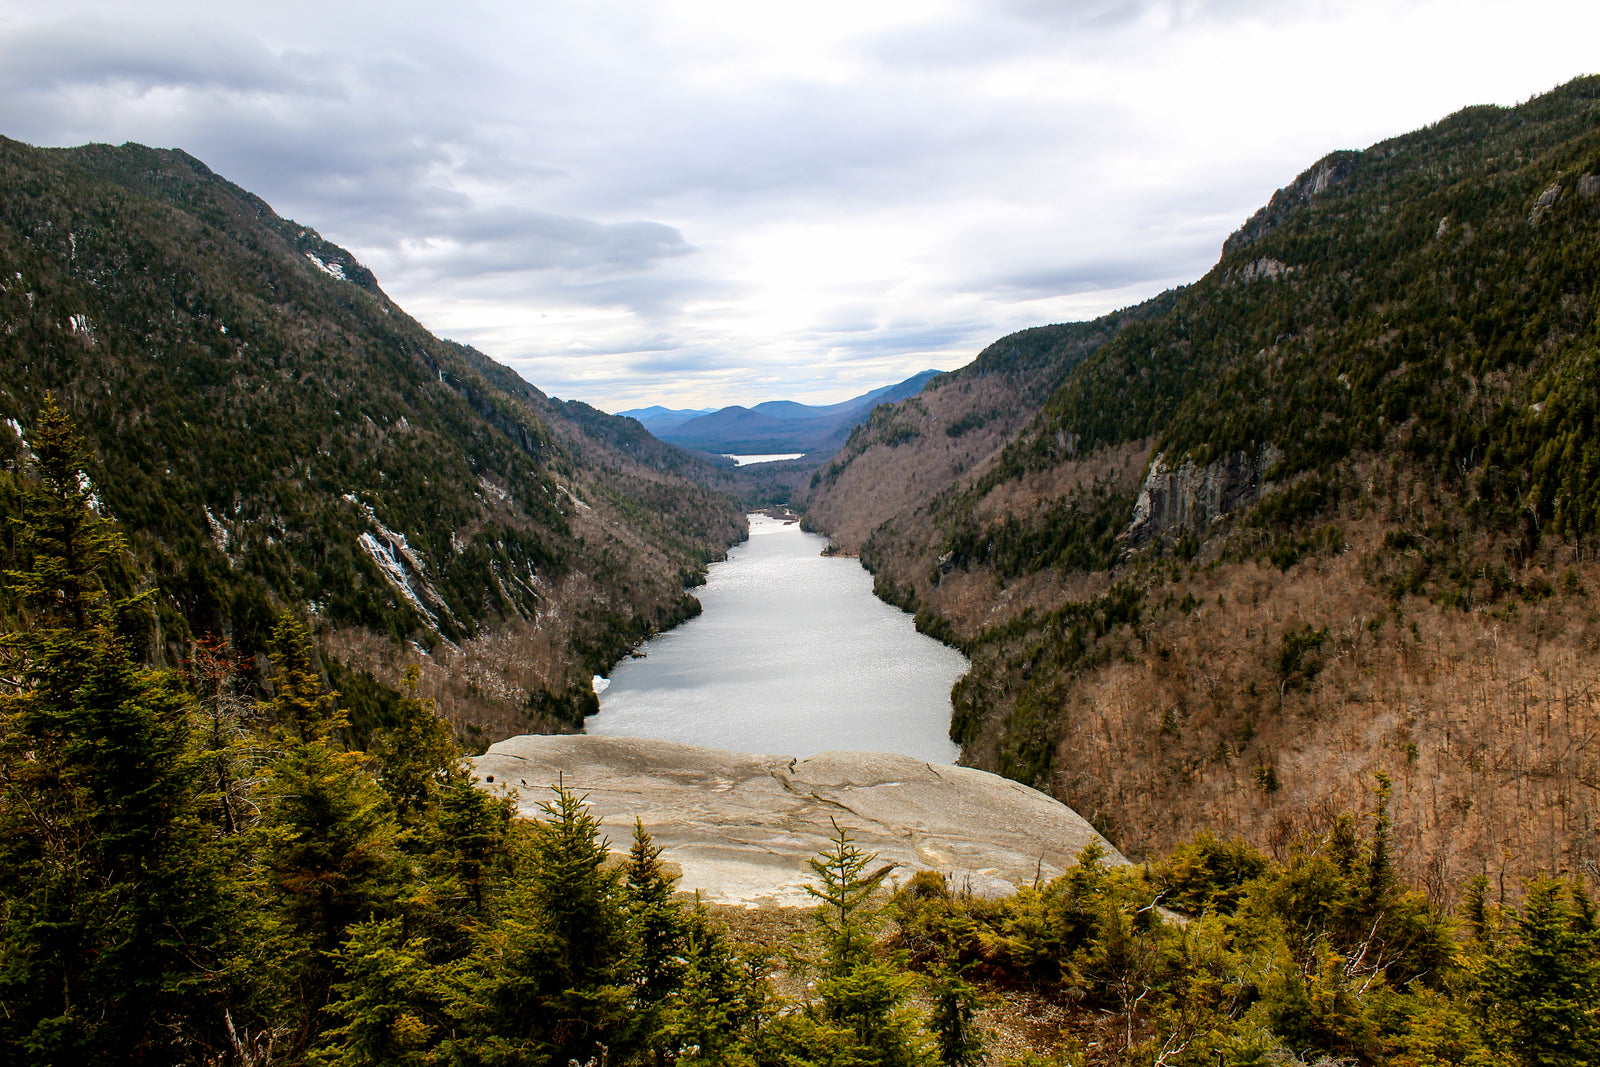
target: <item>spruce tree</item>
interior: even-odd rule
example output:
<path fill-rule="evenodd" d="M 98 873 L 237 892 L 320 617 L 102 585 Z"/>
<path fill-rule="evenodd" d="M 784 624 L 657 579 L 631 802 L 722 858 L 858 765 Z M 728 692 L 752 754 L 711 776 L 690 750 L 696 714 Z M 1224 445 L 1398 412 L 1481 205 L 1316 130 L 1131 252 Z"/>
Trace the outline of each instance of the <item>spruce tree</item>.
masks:
<path fill-rule="evenodd" d="M 682 976 L 684 939 L 687 921 L 684 907 L 673 899 L 674 880 L 667 875 L 660 858 L 661 848 L 655 845 L 640 820 L 636 819 L 633 840 L 626 869 L 626 908 L 639 948 L 634 979 L 638 1000 L 644 1011 L 650 1012 L 677 983 Z"/>
<path fill-rule="evenodd" d="M 482 917 L 510 877 L 514 866 L 512 821 L 515 809 L 508 798 L 493 796 L 473 786 L 471 775 L 463 770 L 440 790 L 436 821 L 435 848 L 429 859 L 431 876 L 441 897 L 453 902 L 452 908 L 467 917 Z"/>
<path fill-rule="evenodd" d="M 607 844 L 596 821 L 581 798 L 559 785 L 552 800 L 542 805 L 543 815 L 527 832 L 516 887 L 504 898 L 497 922 L 480 928 L 475 950 L 463 964 L 456 1003 L 462 1036 L 450 1046 L 462 1062 L 540 1064 L 563 1067 L 570 1061 L 620 1062 L 640 1042 L 639 1023 L 632 1013 L 636 943 L 630 935 L 619 872 L 607 863 Z"/>
<path fill-rule="evenodd" d="M 293 1038 L 298 1049 L 313 1039 L 338 973 L 335 954 L 353 925 L 389 917 L 397 906 L 405 873 L 399 861 L 392 804 L 367 768 L 364 754 L 345 750 L 338 739 L 345 725 L 332 693 L 325 692 L 315 666 L 309 635 L 298 621 L 286 612 L 275 627 L 271 644 L 277 683 L 273 701 L 267 708 L 280 725 L 281 753 L 270 763 L 261 793 L 264 809 L 254 842 L 265 883 L 264 893 L 278 923 L 278 970 L 302 1025 Z"/>
<path fill-rule="evenodd" d="M 0 1059 L 20 1064 L 77 1064 L 100 1060 L 199 1058 L 196 1049 L 218 1043 L 228 971 L 229 903 L 218 850 L 199 809 L 203 775 L 191 748 L 192 702 L 174 676 L 139 666 L 117 623 L 142 611 L 142 598 L 114 600 L 106 593 L 104 573 L 126 551 L 112 524 L 92 511 L 83 444 L 59 408 L 47 398 L 33 434 L 36 460 L 18 523 L 19 565 L 5 576 L 23 609 L 28 627 L 0 638 L 8 669 L 0 703 Z"/>
<path fill-rule="evenodd" d="M 465 772 L 459 762 L 460 751 L 446 722 L 440 718 L 433 702 L 419 695 L 420 669 L 414 664 L 407 668 L 395 722 L 377 732 L 372 749 L 378 761 L 378 782 L 390 798 L 400 826 L 415 829 L 425 825 L 434 817 L 441 790 Z"/>
<path fill-rule="evenodd" d="M 337 694 L 326 689 L 315 661 L 314 648 L 304 624 L 289 611 L 279 614 L 268 642 L 268 656 L 273 669 L 274 698 L 261 709 L 269 713 L 279 728 L 293 734 L 301 743 L 330 739 L 346 725 L 338 710 Z"/>
<path fill-rule="evenodd" d="M 444 1005 L 441 971 L 430 962 L 424 939 L 403 937 L 399 919 L 358 924 L 336 954 L 341 978 L 326 1013 L 340 1023 L 324 1032 L 309 1060 L 322 1067 L 415 1067 L 438 1062 L 431 1049 L 449 1030 Z"/>
<path fill-rule="evenodd" d="M 821 1030 L 816 1035 L 823 1060 L 869 1067 L 908 1067 L 930 1063 L 933 1054 L 908 1003 L 914 981 L 896 963 L 878 958 L 874 950 L 875 922 L 879 913 L 872 900 L 894 865 L 867 871 L 876 856 L 862 850 L 836 822 L 832 848 L 807 862 L 822 884 L 806 888 L 819 901 L 817 918 L 823 940 L 819 982 Z"/>
<path fill-rule="evenodd" d="M 1474 999 L 1489 1045 L 1511 1061 L 1529 1067 L 1576 1067 L 1600 1062 L 1600 952 L 1587 900 L 1577 901 L 1574 888 L 1549 878 L 1531 882 L 1514 926 L 1516 938 L 1483 958 Z"/>
<path fill-rule="evenodd" d="M 660 1004 L 660 1016 L 650 1045 L 659 1062 L 683 1064 L 717 1064 L 771 1061 L 771 1057 L 751 1056 L 770 1001 L 762 957 L 746 958 L 739 954 L 699 902 L 686 914 L 680 972 Z"/>
<path fill-rule="evenodd" d="M 963 977 L 960 968 L 944 960 L 939 960 L 929 974 L 928 992 L 932 1005 L 930 1022 L 940 1062 L 949 1067 L 975 1067 L 983 1061 L 988 1034 L 978 1021 L 978 1013 L 984 1005 L 984 999 L 978 988 Z"/>

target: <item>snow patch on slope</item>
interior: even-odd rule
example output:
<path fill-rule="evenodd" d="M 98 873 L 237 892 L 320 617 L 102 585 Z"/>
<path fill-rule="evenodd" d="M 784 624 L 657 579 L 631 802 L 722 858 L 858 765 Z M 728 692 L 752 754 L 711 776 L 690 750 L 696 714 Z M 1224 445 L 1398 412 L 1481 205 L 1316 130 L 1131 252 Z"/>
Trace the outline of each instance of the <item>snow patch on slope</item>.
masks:
<path fill-rule="evenodd" d="M 224 555 L 229 557 L 230 565 L 233 561 L 230 551 L 231 535 L 227 529 L 207 505 L 204 510 L 208 525 L 211 531 L 214 544 Z"/>
<path fill-rule="evenodd" d="M 377 519 L 372 508 L 350 493 L 342 498 L 360 508 L 374 529 L 360 534 L 357 542 L 378 567 L 386 580 L 408 603 L 427 619 L 431 628 L 438 632 L 440 623 L 440 613 L 453 624 L 457 623 L 445 600 L 428 578 L 426 562 L 419 553 L 410 547 L 405 536 L 389 529 Z"/>
<path fill-rule="evenodd" d="M 305 256 L 319 269 L 330 276 L 343 281 L 349 280 L 345 274 L 343 265 L 335 261 L 326 261 L 312 252 L 305 252 Z"/>
<path fill-rule="evenodd" d="M 6 418 L 4 422 L 16 435 L 26 456 L 31 459 L 36 457 L 27 439 L 22 426 L 15 418 Z"/>

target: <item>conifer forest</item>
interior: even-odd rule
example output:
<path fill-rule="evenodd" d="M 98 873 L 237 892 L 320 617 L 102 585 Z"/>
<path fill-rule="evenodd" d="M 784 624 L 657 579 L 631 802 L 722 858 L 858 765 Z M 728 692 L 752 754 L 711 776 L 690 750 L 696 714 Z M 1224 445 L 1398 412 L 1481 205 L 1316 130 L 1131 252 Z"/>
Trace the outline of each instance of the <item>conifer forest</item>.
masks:
<path fill-rule="evenodd" d="M 1600 78 L 1583 78 L 1514 108 L 1472 108 L 1384 144 L 1323 158 L 1239 228 L 1205 278 L 1091 322 L 1039 326 L 1004 338 L 914 396 L 870 409 L 839 451 L 758 476 L 654 440 L 639 423 L 545 395 L 474 349 L 434 338 L 393 304 L 353 257 L 177 151 L 101 146 L 43 150 L 0 139 L 0 1006 L 0 1066 L 461 1067 L 1577 1067 L 1600 1064 L 1600 315 Z M 843 827 L 810 862 L 812 909 L 781 915 L 701 901 L 639 822 L 600 822 L 578 782 L 551 782 L 535 819 L 476 783 L 467 758 L 507 735 L 579 731 L 598 705 L 592 677 L 702 608 L 691 592 L 745 532 L 745 510 L 782 500 L 874 573 L 875 590 L 973 663 L 951 695 L 961 761 L 1042 790 L 1077 809 L 1134 862 L 1090 845 L 1065 873 L 986 898 L 938 872 L 885 866 Z"/>

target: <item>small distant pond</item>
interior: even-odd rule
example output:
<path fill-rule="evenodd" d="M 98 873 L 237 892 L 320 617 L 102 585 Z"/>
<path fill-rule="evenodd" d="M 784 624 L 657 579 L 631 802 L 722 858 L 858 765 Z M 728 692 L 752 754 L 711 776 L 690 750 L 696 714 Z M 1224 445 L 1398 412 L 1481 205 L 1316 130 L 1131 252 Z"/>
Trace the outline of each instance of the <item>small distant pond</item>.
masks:
<path fill-rule="evenodd" d="M 694 591 L 705 608 L 700 616 L 645 643 L 642 657 L 618 663 L 608 680 L 596 679 L 601 711 L 585 722 L 590 735 L 654 738 L 745 752 L 805 757 L 828 749 L 904 753 L 932 762 L 953 763 L 960 752 L 948 737 L 951 686 L 969 667 L 963 654 L 917 632 L 910 616 L 872 596 L 872 577 L 853 559 L 821 556 L 827 539 L 800 531 L 797 524 L 752 514 L 750 540 L 732 549 L 728 560 L 711 565 L 706 586 Z"/>
<path fill-rule="evenodd" d="M 802 458 L 806 453 L 786 453 L 782 454 L 721 454 L 726 458 L 734 459 L 736 466 L 743 466 L 747 465 L 798 459 Z"/>

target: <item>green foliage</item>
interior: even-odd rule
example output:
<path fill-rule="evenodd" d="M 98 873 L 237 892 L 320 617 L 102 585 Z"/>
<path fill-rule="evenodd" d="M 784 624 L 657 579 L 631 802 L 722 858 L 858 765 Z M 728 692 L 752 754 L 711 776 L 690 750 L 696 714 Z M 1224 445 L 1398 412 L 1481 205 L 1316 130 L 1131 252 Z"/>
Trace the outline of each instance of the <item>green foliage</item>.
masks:
<path fill-rule="evenodd" d="M 1092 600 L 1069 602 L 1045 614 L 1026 612 L 1004 625 L 988 629 L 966 646 L 975 666 L 952 687 L 952 739 L 963 745 L 977 738 L 984 725 L 990 695 L 983 689 L 997 672 L 1021 679 L 1014 704 L 1001 728 L 1000 773 L 1028 784 L 1043 781 L 1048 773 L 1056 740 L 1070 719 L 1061 694 L 1071 675 L 1105 662 L 1113 653 L 1113 636 L 1138 629 L 1146 609 L 1144 595 L 1135 581 L 1124 580 Z"/>
<path fill-rule="evenodd" d="M 940 874 L 918 871 L 888 904 L 896 936 L 885 945 L 878 900 L 888 871 L 841 831 L 812 865 L 818 903 L 815 1000 L 785 1004 L 767 984 L 765 960 L 738 951 L 702 908 L 677 901 L 659 850 L 637 822 L 626 865 L 612 864 L 600 827 L 579 796 L 559 786 L 534 824 L 513 822 L 508 802 L 473 788 L 444 727 L 410 688 L 374 732 L 375 758 L 343 748 L 344 719 L 316 672 L 308 635 L 288 616 L 274 635 L 278 752 L 260 770 L 249 705 L 228 689 L 234 669 L 220 641 L 196 646 L 192 695 L 175 677 L 136 666 L 113 620 L 117 606 L 99 592 L 86 597 L 84 633 L 58 597 L 36 590 L 18 600 L 31 625 L 4 637 L 12 678 L 0 708 L 0 1063 L 263 1060 L 333 1065 L 617 1063 L 923 1067 L 983 1062 L 985 987 L 1024 987 L 1097 1019 L 1112 1017 L 1120 1062 L 1195 1065 L 1343 1058 L 1365 1064 L 1583 1064 L 1595 1060 L 1600 979 L 1600 913 L 1580 883 L 1533 882 L 1516 912 L 1489 904 L 1483 879 L 1467 886 L 1462 939 L 1435 907 L 1395 879 L 1386 777 L 1378 776 L 1371 818 L 1337 817 L 1321 834 L 1298 841 L 1283 864 L 1207 834 L 1146 869 L 1113 865 L 1092 845 L 1059 877 L 995 901 L 954 893 Z M 1181 928 L 1162 916 L 1162 902 L 1201 914 Z M 1120 620 L 1135 602 L 1110 601 L 1099 611 Z M 93 572 L 80 573 L 76 589 L 100 590 Z"/>
<path fill-rule="evenodd" d="M 1164 891 L 1163 902 L 1168 906 L 1192 914 L 1213 911 L 1226 915 L 1236 913 L 1248 885 L 1267 870 L 1268 860 L 1264 855 L 1241 840 L 1224 841 L 1205 830 L 1191 842 L 1176 849 L 1151 869 L 1151 880 Z"/>
<path fill-rule="evenodd" d="M 337 704 L 338 694 L 325 690 L 312 643 L 304 625 L 288 611 L 279 616 L 268 643 L 268 656 L 273 668 L 274 697 L 263 710 L 270 712 L 273 720 L 280 728 L 292 732 L 300 742 L 327 741 L 348 724 Z"/>
<path fill-rule="evenodd" d="M 822 946 L 817 985 L 820 1003 L 810 1017 L 809 1041 L 821 1054 L 816 1063 L 886 1067 L 912 1067 L 930 1062 L 930 1050 L 908 1003 L 913 981 L 897 966 L 876 956 L 873 946 L 878 910 L 872 900 L 893 867 L 887 865 L 868 871 L 876 856 L 863 851 L 836 822 L 832 848 L 808 861 L 820 884 L 805 887 L 819 901 L 817 917 Z"/>
<path fill-rule="evenodd" d="M 939 1061 L 947 1067 L 973 1067 L 982 1062 L 990 1036 L 978 1021 L 978 1012 L 985 1004 L 985 999 L 978 987 L 962 977 L 958 970 L 948 965 L 938 965 L 931 971 L 927 987 L 927 994 L 932 1004 L 929 1026 L 934 1038 Z"/>
<path fill-rule="evenodd" d="M 1207 834 L 1143 869 L 1107 866 L 1102 851 L 1088 848 L 1061 877 L 994 902 L 951 893 L 941 876 L 918 873 L 896 895 L 889 911 L 913 963 L 935 974 L 950 968 L 992 985 L 1024 987 L 1093 1015 L 1116 1015 L 1124 1047 L 1121 1062 L 1182 1064 L 1314 1062 L 1326 1057 L 1376 1064 L 1580 1063 L 1593 1056 L 1596 908 L 1579 884 L 1546 882 L 1529 885 L 1521 914 L 1502 915 L 1484 900 L 1481 880 L 1469 906 L 1479 933 L 1457 941 L 1445 916 L 1424 898 L 1395 881 L 1388 851 L 1387 783 L 1380 779 L 1368 828 L 1347 815 L 1297 845 L 1285 864 Z M 1180 905 L 1196 917 L 1174 925 L 1156 905 Z"/>
<path fill-rule="evenodd" d="M 261 857 L 290 936 L 317 953 L 334 952 L 352 925 L 389 915 L 399 892 L 399 875 L 395 820 L 387 797 L 366 770 L 360 754 L 343 751 L 324 739 L 292 743 L 271 766 L 263 791 L 267 809 L 259 829 Z M 309 981 L 320 981 L 320 967 L 312 966 Z"/>
<path fill-rule="evenodd" d="M 560 1065 L 610 1054 L 621 1056 L 640 1040 L 633 1023 L 630 977 L 635 968 L 636 947 L 630 936 L 619 872 L 606 864 L 607 845 L 581 797 L 558 787 L 526 837 L 522 882 L 507 893 L 498 922 L 479 931 L 461 976 L 463 1023 L 474 1051 L 464 1062 L 524 1062 Z"/>
<path fill-rule="evenodd" d="M 477 351 L 434 338 L 389 301 L 351 254 L 288 220 L 184 154 L 132 145 L 45 150 L 0 140 L 0 182 L 9 192 L 0 210 L 0 417 L 27 423 L 51 392 L 90 441 L 88 469 L 104 515 L 115 515 L 154 590 L 163 648 L 138 652 L 176 662 L 195 636 L 226 633 L 243 661 L 263 651 L 281 609 L 311 607 L 322 621 L 428 646 L 546 610 L 540 603 L 574 567 L 595 578 L 605 545 L 580 539 L 568 519 L 577 499 L 593 498 L 646 555 L 625 561 L 584 591 L 630 625 L 659 626 L 658 609 L 678 610 L 681 572 L 695 573 L 739 536 L 741 513 L 730 496 L 692 480 L 714 481 L 713 469 L 587 406 L 553 401 Z M 576 680 L 584 653 L 563 649 L 558 691 Z M 343 279 L 328 276 L 306 256 L 342 267 Z M 10 432 L 0 429 L 0 452 L 21 451 Z M 574 635 L 592 645 L 604 634 Z"/>
<path fill-rule="evenodd" d="M 771 1036 L 764 1032 L 770 995 L 761 959 L 740 954 L 707 915 L 703 906 L 698 905 L 687 913 L 680 946 L 682 962 L 681 974 L 658 1002 L 660 1023 L 649 1045 L 655 1057 L 684 1065 L 741 1063 L 760 1058 L 756 1052 Z"/>
<path fill-rule="evenodd" d="M 340 1023 L 324 1031 L 317 1049 L 309 1057 L 311 1063 L 333 1067 L 414 1067 L 439 1062 L 428 1049 L 450 1025 L 438 971 L 431 965 L 423 939 L 403 939 L 401 921 L 394 919 L 358 924 L 336 952 L 337 970 L 342 975 L 327 1013 Z"/>
<path fill-rule="evenodd" d="M 987 566 L 1003 581 L 1049 569 L 1070 572 L 1108 569 L 1123 552 L 1118 537 L 1126 526 L 1134 501 L 1132 495 L 1116 491 L 1111 481 L 1105 479 L 1056 499 L 1047 510 L 1020 519 L 1012 515 L 993 525 L 977 526 L 969 516 L 958 521 L 948 512 L 944 521 L 955 528 L 947 543 L 953 564 L 960 567 Z"/>
<path fill-rule="evenodd" d="M 376 733 L 372 752 L 379 764 L 378 784 L 388 796 L 393 810 L 403 827 L 418 827 L 435 820 L 441 791 L 462 773 L 457 763 L 459 751 L 450 730 L 431 701 L 421 698 L 417 692 L 420 670 L 413 665 L 406 672 L 404 693 L 397 703 L 392 722 Z"/>
<path fill-rule="evenodd" d="M 1528 885 L 1520 913 L 1513 915 L 1511 927 L 1484 948 L 1471 977 L 1472 1001 L 1478 1021 L 1491 1048 L 1515 1064 L 1543 1067 L 1590 1064 L 1600 1060 L 1600 943 L 1595 924 L 1595 906 L 1580 887 L 1540 878 Z"/>
<path fill-rule="evenodd" d="M 1581 176 L 1600 173 L 1600 132 L 1593 121 L 1600 79 L 1586 76 L 1516 108 L 1476 108 L 1360 152 L 1336 153 L 1309 169 L 1229 241 L 1217 266 L 1191 287 L 1090 323 L 1041 327 L 1003 339 L 944 384 L 945 394 L 987 374 L 1049 385 L 1045 395 L 1015 387 L 1020 406 L 1037 412 L 975 478 L 959 474 L 914 515 L 898 515 L 874 533 L 861 555 L 896 602 L 957 624 L 974 665 L 955 692 L 952 734 L 973 757 L 1027 782 L 1049 781 L 1053 755 L 1077 727 L 1069 700 L 1077 677 L 1116 656 L 1159 657 L 1135 624 L 1121 636 L 1064 632 L 1048 601 L 1020 619 L 968 581 L 955 601 L 931 591 L 963 567 L 1006 588 L 1025 581 L 1029 603 L 1077 572 L 1089 576 L 1071 587 L 1129 584 L 1154 607 L 1158 589 L 1179 573 L 1164 563 L 1263 560 L 1284 571 L 1343 553 L 1376 525 L 1394 538 L 1361 562 L 1368 582 L 1394 603 L 1416 595 L 1465 612 L 1558 595 L 1548 570 L 1593 556 L 1600 520 L 1600 333 L 1597 329 L 1600 197 L 1578 195 Z M 1131 542 L 1132 485 L 1120 471 L 1129 457 L 1159 455 L 1170 471 L 1188 470 L 1186 495 L 1206 520 L 1199 530 L 1171 524 L 1144 543 Z M 1283 692 L 1310 689 L 1323 659 L 1311 631 L 1283 639 Z M 949 405 L 948 434 L 972 433 L 983 412 Z M 833 480 L 873 441 L 864 433 L 829 466 Z M 1536 214 L 1532 206 L 1547 189 L 1557 198 Z M 994 616 L 1006 623 L 973 633 Z"/>
<path fill-rule="evenodd" d="M 5 575 L 30 627 L 0 637 L 7 678 L 0 696 L 0 1063 L 66 1064 L 125 1057 L 173 1058 L 215 1036 L 215 1014 L 230 985 L 226 957 L 237 928 L 229 919 L 229 890 L 207 830 L 204 771 L 192 748 L 193 703 L 175 677 L 138 666 L 121 624 L 141 607 L 136 599 L 113 601 L 105 593 L 104 575 L 124 546 L 109 524 L 90 510 L 81 443 L 55 405 L 47 404 L 36 427 L 36 479 L 26 486 L 17 525 L 22 565 Z"/>
<path fill-rule="evenodd" d="M 1280 642 L 1277 660 L 1278 673 L 1285 684 L 1291 688 L 1306 688 L 1320 668 L 1320 662 L 1316 655 L 1326 643 L 1329 635 L 1327 628 L 1314 630 L 1307 624 L 1298 631 L 1285 631 Z"/>

